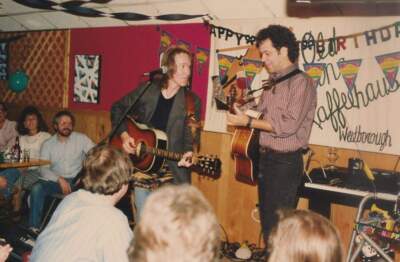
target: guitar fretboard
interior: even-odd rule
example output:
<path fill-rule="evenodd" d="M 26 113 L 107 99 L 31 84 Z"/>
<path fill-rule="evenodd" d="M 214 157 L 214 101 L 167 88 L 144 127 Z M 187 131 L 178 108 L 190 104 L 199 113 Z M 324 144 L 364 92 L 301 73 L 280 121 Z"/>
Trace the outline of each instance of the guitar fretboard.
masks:
<path fill-rule="evenodd" d="M 165 158 L 171 160 L 178 161 L 182 158 L 183 154 L 174 152 L 171 152 L 166 150 L 149 147 L 146 147 L 146 153 L 148 153 Z"/>

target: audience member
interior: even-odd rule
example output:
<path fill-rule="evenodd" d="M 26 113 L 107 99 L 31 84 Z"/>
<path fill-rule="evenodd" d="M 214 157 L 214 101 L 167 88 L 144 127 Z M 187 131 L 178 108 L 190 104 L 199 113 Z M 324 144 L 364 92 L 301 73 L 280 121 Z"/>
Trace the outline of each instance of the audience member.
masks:
<path fill-rule="evenodd" d="M 130 261 L 152 262 L 161 261 L 177 261 L 203 262 L 216 260 L 219 248 L 219 226 L 215 215 L 210 205 L 199 190 L 192 186 L 188 185 L 174 185 L 172 186 L 164 186 L 149 196 L 145 203 L 141 219 L 135 228 L 134 237 L 128 252 Z"/>
<path fill-rule="evenodd" d="M 14 145 L 15 139 L 18 135 L 16 128 L 16 122 L 7 119 L 7 108 L 4 103 L 0 102 L 0 152 L 3 153 Z M 18 177 L 18 170 L 12 170 L 5 172 L 4 171 L 0 173 L 0 194 L 1 192 L 0 198 L 3 197 L 7 199 L 11 196 L 12 190 L 12 185 Z"/>
<path fill-rule="evenodd" d="M 40 150 L 43 143 L 45 141 L 52 136 L 47 132 L 48 128 L 41 114 L 37 108 L 32 106 L 27 106 L 22 112 L 18 120 L 17 127 L 18 132 L 20 135 L 20 144 L 22 151 L 28 151 L 30 158 L 35 159 L 40 159 Z M 38 179 L 39 173 L 37 167 L 33 167 L 27 170 L 23 180 L 24 184 L 23 187 L 30 188 Z"/>
<path fill-rule="evenodd" d="M 89 153 L 83 164 L 83 185 L 84 189 L 80 189 L 64 198 L 56 210 L 45 230 L 39 236 L 34 247 L 30 261 L 60 261 L 61 257 L 68 261 L 117 261 L 121 262 L 128 261 L 127 251 L 132 235 L 127 218 L 121 211 L 113 206 L 127 193 L 130 175 L 133 171 L 132 165 L 126 154 L 107 146 L 94 147 Z"/>
<path fill-rule="evenodd" d="M 268 247 L 270 254 L 268 262 L 288 261 L 287 262 L 343 262 L 343 251 L 337 231 L 330 221 L 320 215 L 308 210 L 291 210 L 289 211 L 278 211 L 279 220 L 277 226 L 273 229 L 269 239 Z"/>
<path fill-rule="evenodd" d="M 7 119 L 7 113 L 8 111 L 6 106 L 5 103 L 0 102 L 0 151 L 4 151 L 14 145 L 15 141 L 15 139 L 18 135 L 16 128 L 16 123 L 15 121 L 11 121 Z"/>
<path fill-rule="evenodd" d="M 5 262 L 7 259 L 9 255 L 13 249 L 9 244 L 5 245 L 0 245 L 0 262 Z"/>
<path fill-rule="evenodd" d="M 62 194 L 67 195 L 73 190 L 74 179 L 78 174 L 82 167 L 82 162 L 86 154 L 94 145 L 92 141 L 84 134 L 73 131 L 75 119 L 71 112 L 67 111 L 60 111 L 53 117 L 53 123 L 56 134 L 44 142 L 41 148 L 40 155 L 41 159 L 49 160 L 52 164 L 40 168 L 40 175 L 39 180 L 32 188 L 30 198 L 30 207 L 29 226 L 33 229 L 37 231 L 40 226 L 45 197 L 52 194 Z"/>
<path fill-rule="evenodd" d="M 29 157 L 33 159 L 39 159 L 40 155 L 40 148 L 44 141 L 48 139 L 51 135 L 47 132 L 48 128 L 41 114 L 37 108 L 32 106 L 29 106 L 24 108 L 18 120 L 17 127 L 18 132 L 20 136 L 20 145 L 23 152 L 29 152 Z M 30 167 L 32 168 L 19 170 L 24 175 L 19 177 L 15 184 L 13 192 L 17 193 L 14 196 L 14 211 L 18 211 L 20 209 L 21 201 L 21 195 L 18 193 L 21 192 L 21 188 L 26 189 L 30 189 L 34 183 L 38 181 L 39 174 L 38 167 Z M 14 174 L 14 180 L 16 179 L 15 176 L 17 174 Z"/>

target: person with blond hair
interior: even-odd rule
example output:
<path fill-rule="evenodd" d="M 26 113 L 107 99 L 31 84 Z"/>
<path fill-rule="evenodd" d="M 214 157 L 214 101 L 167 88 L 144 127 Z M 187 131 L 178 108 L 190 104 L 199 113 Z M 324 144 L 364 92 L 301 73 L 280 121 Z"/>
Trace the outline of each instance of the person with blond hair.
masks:
<path fill-rule="evenodd" d="M 338 233 L 336 229 L 327 218 L 308 210 L 280 210 L 278 213 L 279 220 L 277 225 L 272 231 L 268 243 L 268 250 L 270 254 L 268 262 L 276 262 L 280 261 L 293 262 L 343 262 L 343 252 Z"/>
<path fill-rule="evenodd" d="M 30 261 L 117 261 L 121 262 L 128 261 L 127 250 L 132 237 L 132 232 L 129 226 L 127 217 L 118 209 L 114 205 L 127 193 L 130 176 L 133 170 L 132 164 L 126 154 L 116 149 L 106 146 L 100 146 L 92 149 L 84 161 L 83 166 L 83 188 L 65 197 L 56 210 L 46 228 L 39 236 L 34 247 Z"/>
<path fill-rule="evenodd" d="M 165 261 L 184 262 L 182 261 L 201 262 L 216 261 L 219 248 L 219 226 L 215 215 L 209 203 L 198 189 L 189 185 L 172 185 L 163 187 L 151 194 L 145 203 L 141 219 L 135 229 L 134 236 L 128 252 L 129 257 L 131 262 L 136 261 L 146 262 Z"/>

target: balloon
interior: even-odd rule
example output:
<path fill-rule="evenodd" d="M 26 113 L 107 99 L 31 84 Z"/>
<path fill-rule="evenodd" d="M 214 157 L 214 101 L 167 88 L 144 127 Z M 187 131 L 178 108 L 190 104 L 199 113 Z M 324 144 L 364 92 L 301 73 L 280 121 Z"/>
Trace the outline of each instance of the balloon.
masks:
<path fill-rule="evenodd" d="M 17 93 L 21 92 L 25 90 L 28 84 L 28 81 L 29 79 L 25 72 L 19 70 L 14 73 L 10 75 L 8 83 L 9 88 L 13 91 Z"/>

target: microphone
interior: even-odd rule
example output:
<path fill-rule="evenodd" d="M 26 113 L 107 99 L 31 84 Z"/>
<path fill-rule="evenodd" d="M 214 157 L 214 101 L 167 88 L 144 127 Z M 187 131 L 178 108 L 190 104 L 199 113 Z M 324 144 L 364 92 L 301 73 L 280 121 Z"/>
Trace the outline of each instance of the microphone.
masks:
<path fill-rule="evenodd" d="M 150 76 L 148 77 L 153 78 L 153 76 L 154 76 L 158 74 L 163 74 L 167 73 L 168 69 L 166 66 L 161 66 L 160 68 L 153 70 L 152 71 L 143 73 L 143 76 Z"/>

